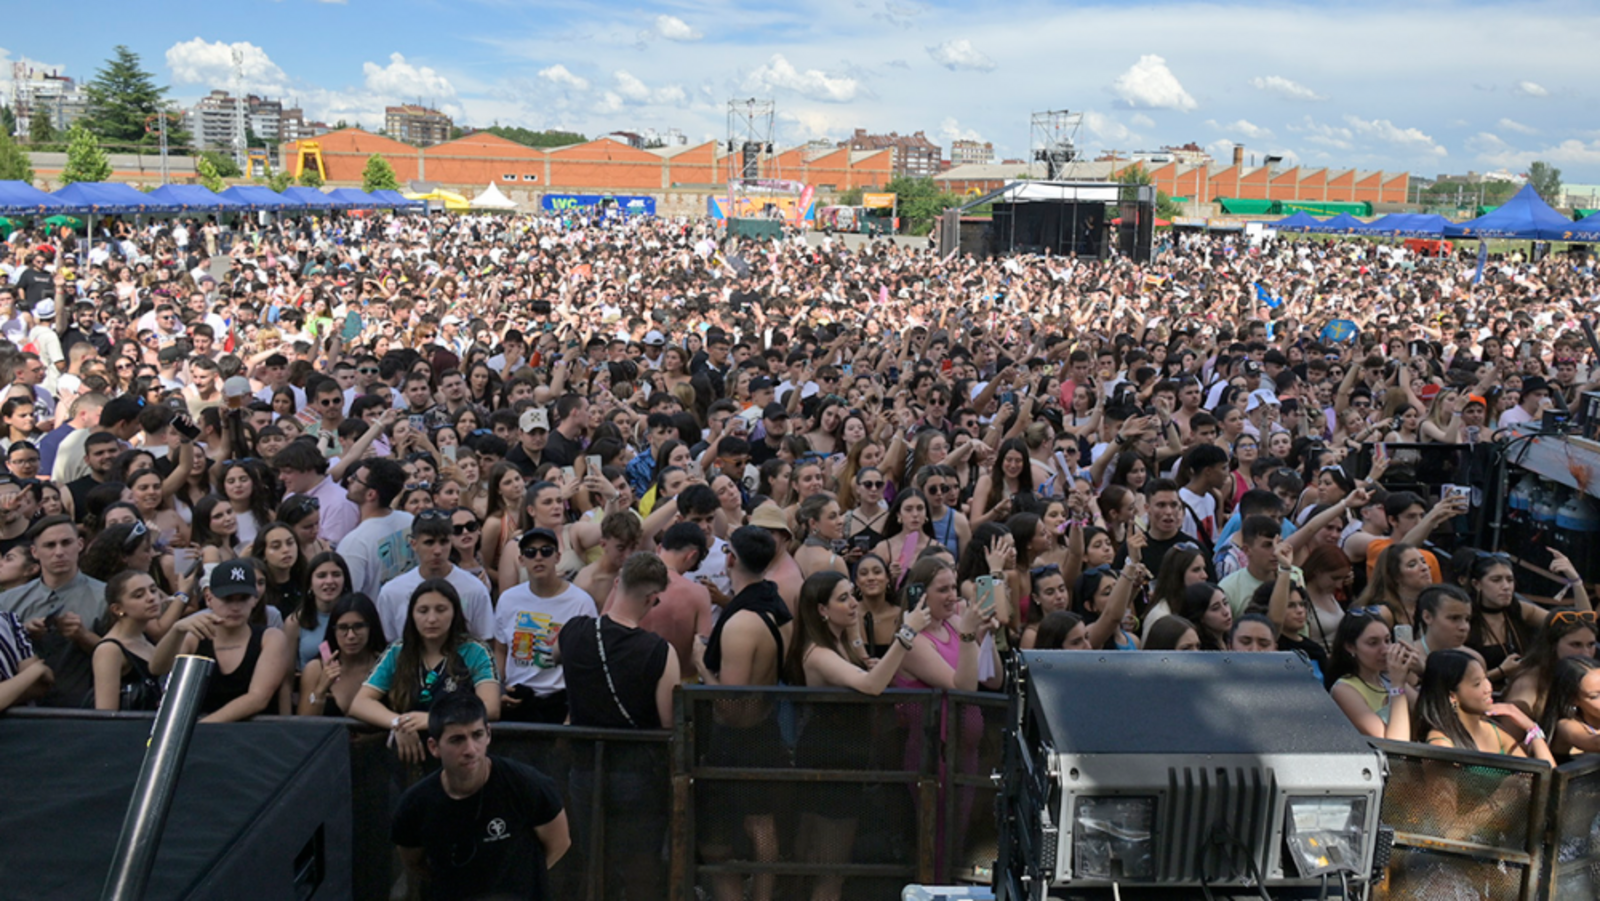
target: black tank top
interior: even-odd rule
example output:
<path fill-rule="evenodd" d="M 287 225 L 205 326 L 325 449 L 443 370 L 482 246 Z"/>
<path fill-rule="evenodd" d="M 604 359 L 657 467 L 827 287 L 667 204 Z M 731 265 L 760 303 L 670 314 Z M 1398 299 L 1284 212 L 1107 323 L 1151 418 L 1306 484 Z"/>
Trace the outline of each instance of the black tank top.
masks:
<path fill-rule="evenodd" d="M 202 714 L 211 714 L 247 693 L 261 654 L 262 638 L 266 627 L 261 625 L 250 625 L 250 635 L 244 656 L 239 665 L 230 673 L 224 673 L 219 662 L 213 669 L 201 710 Z M 212 639 L 203 639 L 196 649 L 196 655 L 217 659 Z"/>
<path fill-rule="evenodd" d="M 663 637 L 638 627 L 629 627 L 608 618 L 583 616 L 567 621 L 558 637 L 566 683 L 571 725 L 589 727 L 663 729 L 655 699 L 656 687 L 661 678 L 671 647 Z M 604 640 L 604 663 L 596 640 Z"/>

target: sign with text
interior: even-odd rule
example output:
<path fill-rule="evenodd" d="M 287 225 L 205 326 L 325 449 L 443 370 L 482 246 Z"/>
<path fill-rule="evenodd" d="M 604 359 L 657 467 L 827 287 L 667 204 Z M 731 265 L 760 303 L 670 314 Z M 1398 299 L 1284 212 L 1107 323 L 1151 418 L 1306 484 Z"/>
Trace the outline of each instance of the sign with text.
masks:
<path fill-rule="evenodd" d="M 865 193 L 862 198 L 862 206 L 871 209 L 892 209 L 896 202 L 896 195 L 892 193 Z"/>
<path fill-rule="evenodd" d="M 541 206 L 543 210 L 552 212 L 585 209 L 601 206 L 613 208 L 627 215 L 648 215 L 652 216 L 656 214 L 656 198 L 647 196 L 546 194 L 541 199 Z"/>

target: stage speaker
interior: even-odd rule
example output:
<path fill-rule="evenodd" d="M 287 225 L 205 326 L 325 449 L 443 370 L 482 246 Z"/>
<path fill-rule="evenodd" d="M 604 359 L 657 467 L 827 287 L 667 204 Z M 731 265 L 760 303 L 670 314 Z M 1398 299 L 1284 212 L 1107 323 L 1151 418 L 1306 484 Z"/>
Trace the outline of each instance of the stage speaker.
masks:
<path fill-rule="evenodd" d="M 1023 651 L 1017 655 L 1012 712 L 1007 724 L 997 883 L 1002 901 L 1039 898 L 1054 890 L 1162 889 L 1185 887 L 1320 886 L 1324 875 L 1365 886 L 1380 859 L 1378 816 L 1385 770 L 1385 759 L 1350 724 L 1304 659 L 1292 654 L 1268 653 Z"/>
<path fill-rule="evenodd" d="M 754 180 L 760 178 L 760 155 L 762 148 L 762 144 L 757 142 L 745 142 L 741 148 L 741 158 L 742 178 Z"/>
<path fill-rule="evenodd" d="M 348 726 L 342 720 L 309 720 L 197 725 L 184 765 L 145 897 L 152 899 L 252 899 L 338 901 L 351 898 L 351 789 Z M 18 716 L 15 710 L 0 722 L 0 748 L 5 748 L 5 804 L 0 805 L 0 899 L 75 900 L 100 897 L 153 723 L 149 717 L 122 719 Z"/>

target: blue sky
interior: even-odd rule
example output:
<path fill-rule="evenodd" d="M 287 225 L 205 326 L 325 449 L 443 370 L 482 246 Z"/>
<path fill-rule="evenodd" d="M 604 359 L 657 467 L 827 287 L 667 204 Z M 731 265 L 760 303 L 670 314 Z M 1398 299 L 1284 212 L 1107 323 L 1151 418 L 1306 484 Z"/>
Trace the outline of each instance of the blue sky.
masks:
<path fill-rule="evenodd" d="M 706 0 L 618 5 L 571 2 L 384 0 L 244 0 L 224 5 L 164 1 L 157 16 L 146 5 L 80 0 L 64 26 L 60 10 L 44 4 L 14 4 L 0 48 L 3 82 L 18 58 L 86 79 L 118 43 L 128 43 L 180 100 L 231 85 L 231 47 L 245 50 L 247 89 L 298 100 L 311 117 L 379 127 L 385 104 L 422 99 L 470 123 L 569 128 L 593 135 L 613 130 L 678 129 L 694 143 L 726 134 L 726 102 L 733 97 L 773 97 L 779 144 L 847 136 L 852 129 L 922 131 L 946 147 L 957 136 L 993 141 L 1000 156 L 1026 155 L 1031 111 L 1064 108 L 1085 112 L 1078 142 L 1088 150 L 1135 150 L 1194 141 L 1226 160 L 1234 143 L 1303 164 L 1435 174 L 1506 169 L 1520 173 L 1536 158 L 1561 167 L 1567 183 L 1600 183 L 1600 121 L 1593 75 L 1600 38 L 1600 5 L 1566 2 L 1507 4 L 1452 2 L 1192 3 L 1188 2 L 947 4 L 897 0 L 815 0 L 779 4 Z"/>

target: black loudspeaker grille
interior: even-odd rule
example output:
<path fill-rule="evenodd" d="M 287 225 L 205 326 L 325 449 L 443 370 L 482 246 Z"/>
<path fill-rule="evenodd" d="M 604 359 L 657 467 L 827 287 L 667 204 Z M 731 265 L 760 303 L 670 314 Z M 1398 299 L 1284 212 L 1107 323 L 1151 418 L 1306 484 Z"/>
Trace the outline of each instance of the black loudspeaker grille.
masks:
<path fill-rule="evenodd" d="M 1165 815 L 1161 817 L 1158 880 L 1165 882 L 1236 883 L 1254 879 L 1253 874 L 1266 874 L 1271 832 L 1277 788 L 1275 776 L 1270 769 L 1237 767 L 1233 768 L 1175 767 L 1168 770 L 1169 787 Z"/>

